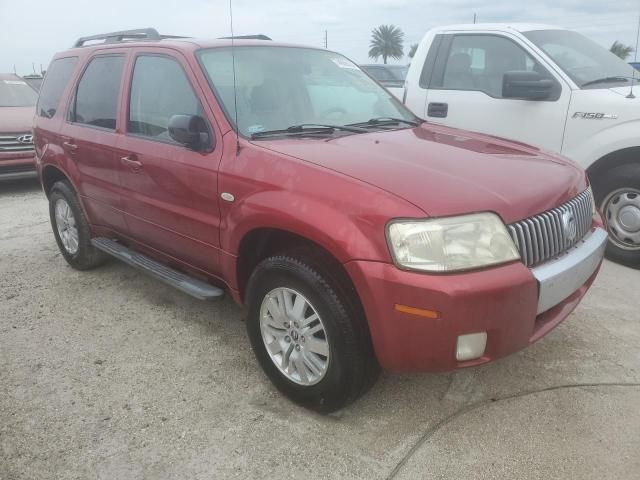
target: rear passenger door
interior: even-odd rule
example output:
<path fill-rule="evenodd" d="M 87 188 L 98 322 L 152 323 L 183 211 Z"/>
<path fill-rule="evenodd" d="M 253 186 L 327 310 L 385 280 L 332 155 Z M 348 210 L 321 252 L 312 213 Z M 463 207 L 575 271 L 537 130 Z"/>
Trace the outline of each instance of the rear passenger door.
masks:
<path fill-rule="evenodd" d="M 69 164 L 74 164 L 78 173 L 76 181 L 78 191 L 88 215 L 90 223 L 122 233 L 126 232 L 126 226 L 122 212 L 119 172 L 119 158 L 116 151 L 116 145 L 121 127 L 118 121 L 118 108 L 126 56 L 125 51 L 109 50 L 109 53 L 98 53 L 89 59 L 75 86 L 68 109 L 66 120 L 61 129 L 62 148 Z"/>
<path fill-rule="evenodd" d="M 567 109 L 571 96 L 570 88 L 539 59 L 513 39 L 501 34 L 477 33 L 444 34 L 433 46 L 440 45 L 436 57 L 429 53 L 427 60 L 435 63 L 424 68 L 428 78 L 421 78 L 421 87 L 427 89 L 424 117 L 430 121 L 468 130 L 491 134 L 519 141 L 559 152 L 561 148 Z M 503 75 L 509 71 L 534 71 L 555 82 L 549 99 L 539 101 L 502 98 Z"/>
<path fill-rule="evenodd" d="M 219 213 L 217 179 L 222 147 L 213 116 L 202 100 L 203 96 L 185 59 L 179 54 L 167 49 L 137 50 L 134 54 L 123 112 L 126 131 L 119 144 L 121 180 L 124 191 L 123 204 L 130 236 L 140 244 L 186 263 L 192 267 L 214 275 L 219 272 Z M 167 129 L 172 115 L 199 115 L 207 124 L 211 145 L 204 151 L 195 151 L 177 143 L 170 136 Z"/>

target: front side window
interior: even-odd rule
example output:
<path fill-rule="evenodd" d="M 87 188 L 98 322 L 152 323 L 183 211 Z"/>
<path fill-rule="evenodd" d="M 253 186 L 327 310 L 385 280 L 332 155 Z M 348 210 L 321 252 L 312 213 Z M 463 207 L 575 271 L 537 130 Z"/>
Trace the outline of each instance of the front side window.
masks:
<path fill-rule="evenodd" d="M 48 68 L 38 101 L 37 114 L 42 117 L 49 118 L 53 118 L 58 109 L 61 98 L 66 87 L 76 66 L 78 57 L 67 57 L 54 60 Z"/>
<path fill-rule="evenodd" d="M 0 79 L 0 107 L 22 107 L 35 106 L 37 101 L 38 96 L 34 89 L 29 86 L 25 81 L 16 76 L 11 78 Z"/>
<path fill-rule="evenodd" d="M 107 129 L 115 130 L 121 80 L 124 63 L 124 56 L 120 55 L 96 56 L 88 65 L 78 85 L 70 116 L 70 120 L 75 123 L 84 124 Z"/>
<path fill-rule="evenodd" d="M 576 32 L 564 30 L 538 30 L 524 33 L 526 37 L 542 50 L 580 87 L 593 88 L 603 88 L 612 86 L 629 84 L 634 74 L 632 67 L 608 50 Z"/>
<path fill-rule="evenodd" d="M 153 55 L 143 55 L 136 59 L 131 87 L 128 126 L 128 133 L 152 138 L 157 140 L 175 143 L 168 134 L 168 128 L 171 117 L 175 115 L 192 115 L 203 116 L 203 109 L 191 86 L 186 74 L 178 62 L 168 57 Z"/>
<path fill-rule="evenodd" d="M 456 90 L 477 90 L 482 91 L 495 98 L 502 98 L 502 88 L 504 74 L 511 71 L 536 71 L 546 78 L 550 78 L 548 73 L 524 50 L 512 41 L 505 38 L 493 35 L 455 35 L 453 39 L 445 66 L 441 84 L 438 88 Z"/>
<path fill-rule="evenodd" d="M 290 47 L 248 46 L 235 48 L 236 81 L 237 89 L 234 96 L 234 76 L 231 50 L 227 48 L 217 48 L 202 50 L 199 54 L 200 61 L 212 87 L 223 105 L 231 122 L 235 123 L 237 105 L 238 128 L 241 134 L 248 136 L 261 132 L 283 129 L 296 125 L 309 124 L 327 124 L 343 126 L 381 117 L 393 117 L 413 121 L 416 117 L 357 66 L 341 55 L 324 50 Z"/>

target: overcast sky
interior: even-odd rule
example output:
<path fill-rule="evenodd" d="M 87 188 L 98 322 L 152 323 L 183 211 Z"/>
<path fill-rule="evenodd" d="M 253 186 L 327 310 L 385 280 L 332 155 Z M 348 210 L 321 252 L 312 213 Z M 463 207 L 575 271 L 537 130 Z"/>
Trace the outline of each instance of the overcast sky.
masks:
<path fill-rule="evenodd" d="M 328 46 L 360 63 L 366 62 L 371 29 L 381 24 L 395 24 L 405 31 L 405 52 L 410 44 L 418 42 L 430 27 L 455 23 L 471 23 L 475 11 L 479 22 L 529 22 L 553 24 L 579 31 L 607 47 L 615 40 L 634 45 L 640 7 L 640 0 L 602 1 L 598 0 L 430 0 L 233 0 L 235 34 L 265 33 L 275 40 L 320 46 L 324 45 L 324 31 L 328 30 Z M 41 63 L 46 67 L 55 52 L 68 48 L 80 36 L 132 28 L 151 26 L 166 34 L 179 34 L 198 37 L 216 37 L 229 35 L 229 9 L 227 0 L 0 0 L 0 72 L 13 71 L 14 65 L 19 74 L 29 74 L 34 63 L 38 71 Z"/>

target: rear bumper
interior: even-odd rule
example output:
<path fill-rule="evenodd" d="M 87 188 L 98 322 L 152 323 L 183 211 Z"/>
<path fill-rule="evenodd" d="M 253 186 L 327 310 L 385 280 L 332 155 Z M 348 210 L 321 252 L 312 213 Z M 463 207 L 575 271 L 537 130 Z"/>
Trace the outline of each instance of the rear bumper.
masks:
<path fill-rule="evenodd" d="M 29 152 L 11 153 L 12 154 L 0 153 L 0 179 L 4 180 L 31 177 L 36 176 L 36 168 L 34 156 L 34 151 Z"/>
<path fill-rule="evenodd" d="M 521 350 L 542 337 L 566 318 L 577 305 L 595 279 L 603 257 L 606 234 L 601 228 L 594 228 L 578 247 L 554 261 L 535 269 L 529 269 L 520 262 L 485 270 L 457 274 L 433 275 L 403 271 L 390 264 L 377 262 L 353 261 L 345 265 L 358 291 L 366 313 L 377 358 L 383 368 L 395 371 L 443 371 L 486 363 Z M 487 344 L 483 355 L 476 359 L 462 362 L 456 361 L 456 347 L 459 335 L 487 332 Z M 396 304 L 439 312 L 439 318 L 427 318 L 396 310 Z"/>

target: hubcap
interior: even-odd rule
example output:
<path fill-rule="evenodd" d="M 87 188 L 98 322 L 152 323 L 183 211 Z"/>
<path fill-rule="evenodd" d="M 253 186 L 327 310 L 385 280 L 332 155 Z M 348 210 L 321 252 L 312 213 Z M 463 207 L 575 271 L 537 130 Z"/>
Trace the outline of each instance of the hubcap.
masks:
<path fill-rule="evenodd" d="M 66 200 L 62 199 L 57 199 L 55 206 L 55 218 L 57 231 L 64 248 L 69 254 L 73 255 L 78 251 L 79 245 L 79 240 L 78 231 L 75 218 L 71 209 Z"/>
<path fill-rule="evenodd" d="M 325 376 L 329 363 L 329 346 L 328 339 L 324 325 L 316 310 L 306 298 L 298 292 L 288 288 L 280 287 L 271 291 L 264 297 L 260 311 L 260 326 L 263 342 L 272 361 L 283 374 L 290 380 L 298 384 L 308 386 L 316 384 Z"/>
<path fill-rule="evenodd" d="M 640 250 L 640 190 L 632 188 L 623 188 L 615 191 L 609 194 L 602 203 L 602 208 L 607 220 L 610 236 L 610 240 L 619 247 L 626 250 Z"/>

